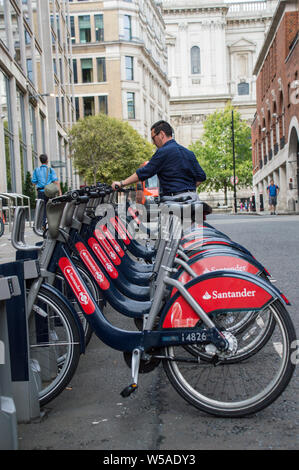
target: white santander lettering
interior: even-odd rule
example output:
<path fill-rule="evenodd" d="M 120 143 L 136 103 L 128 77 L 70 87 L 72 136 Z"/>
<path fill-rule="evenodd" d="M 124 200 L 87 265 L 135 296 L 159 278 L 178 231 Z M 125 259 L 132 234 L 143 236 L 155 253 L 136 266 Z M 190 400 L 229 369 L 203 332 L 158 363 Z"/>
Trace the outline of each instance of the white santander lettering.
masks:
<path fill-rule="evenodd" d="M 232 292 L 233 291 L 223 292 L 218 292 L 217 290 L 213 290 L 211 298 L 214 299 L 242 298 L 249 297 L 255 297 L 256 290 L 247 290 L 245 287 L 242 291 L 238 291 Z M 206 300 L 209 298 L 206 294 L 202 297 Z"/>

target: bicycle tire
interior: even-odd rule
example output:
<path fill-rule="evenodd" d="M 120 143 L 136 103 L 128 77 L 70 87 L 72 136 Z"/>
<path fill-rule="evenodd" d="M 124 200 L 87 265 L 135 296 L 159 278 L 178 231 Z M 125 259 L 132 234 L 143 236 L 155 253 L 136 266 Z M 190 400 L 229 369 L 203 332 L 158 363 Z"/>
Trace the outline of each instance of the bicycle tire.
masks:
<path fill-rule="evenodd" d="M 62 392 L 71 380 L 77 368 L 80 356 L 80 337 L 77 325 L 72 313 L 59 298 L 58 296 L 41 286 L 29 317 L 28 323 L 29 327 L 29 337 L 30 359 L 33 364 L 35 369 L 39 372 L 39 400 L 40 406 L 44 406 Z"/>
<path fill-rule="evenodd" d="M 165 347 L 165 356 L 173 359 L 163 359 L 164 370 L 171 384 L 186 401 L 202 411 L 216 416 L 227 417 L 242 417 L 259 411 L 268 406 L 281 395 L 287 386 L 293 374 L 295 366 L 291 359 L 291 347 L 296 338 L 294 326 L 286 309 L 277 299 L 270 307 L 275 320 L 275 326 L 272 336 L 272 341 L 268 341 L 258 352 L 245 360 L 231 363 L 223 361 L 215 365 L 212 361 L 202 361 L 190 363 L 190 356 L 183 347 Z M 183 354 L 188 355 L 189 362 L 182 362 Z"/>

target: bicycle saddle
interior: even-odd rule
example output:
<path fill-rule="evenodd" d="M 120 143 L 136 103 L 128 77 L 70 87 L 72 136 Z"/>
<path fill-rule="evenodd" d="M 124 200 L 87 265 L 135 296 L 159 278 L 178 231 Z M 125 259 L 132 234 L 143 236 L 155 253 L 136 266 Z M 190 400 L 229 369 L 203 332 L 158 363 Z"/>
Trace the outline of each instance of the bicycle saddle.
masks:
<path fill-rule="evenodd" d="M 185 196 L 178 200 L 171 200 L 163 201 L 163 204 L 160 206 L 162 215 L 163 213 L 167 214 L 168 213 L 178 217 L 183 221 L 189 220 L 192 222 L 199 222 L 201 221 L 204 208 L 204 203 L 201 201 L 195 201 L 191 199 L 193 198 L 189 196 Z"/>
<path fill-rule="evenodd" d="M 175 202 L 176 203 L 184 203 L 192 200 L 192 197 L 190 196 L 184 196 L 180 197 L 174 196 L 163 196 L 160 198 L 160 202 L 163 203 Z"/>
<path fill-rule="evenodd" d="M 64 203 L 56 204 L 52 202 L 50 199 L 47 203 L 46 208 L 48 224 L 48 232 L 49 234 L 52 239 L 56 239 L 58 237 L 59 233 L 59 228 L 64 209 L 66 204 Z"/>

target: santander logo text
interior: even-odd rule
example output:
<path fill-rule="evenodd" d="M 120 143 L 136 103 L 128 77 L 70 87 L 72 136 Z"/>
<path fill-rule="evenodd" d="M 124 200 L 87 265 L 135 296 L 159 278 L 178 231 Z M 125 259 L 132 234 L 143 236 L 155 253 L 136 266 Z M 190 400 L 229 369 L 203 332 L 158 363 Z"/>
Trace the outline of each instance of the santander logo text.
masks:
<path fill-rule="evenodd" d="M 205 300 L 227 299 L 236 298 L 255 297 L 256 293 L 256 290 L 247 290 L 245 287 L 243 290 L 239 291 L 232 291 L 220 292 L 216 290 L 215 290 L 210 293 L 206 290 L 205 294 L 201 297 Z"/>

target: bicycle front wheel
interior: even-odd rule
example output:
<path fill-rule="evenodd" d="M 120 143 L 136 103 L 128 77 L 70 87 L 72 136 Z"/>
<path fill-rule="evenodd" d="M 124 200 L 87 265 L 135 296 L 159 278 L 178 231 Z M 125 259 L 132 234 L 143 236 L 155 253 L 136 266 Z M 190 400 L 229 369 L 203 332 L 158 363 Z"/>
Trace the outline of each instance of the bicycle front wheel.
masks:
<path fill-rule="evenodd" d="M 262 348 L 257 348 L 256 353 L 241 361 L 230 361 L 220 360 L 216 365 L 212 360 L 201 360 L 200 356 L 191 363 L 189 353 L 182 346 L 165 348 L 165 355 L 172 358 L 163 360 L 164 369 L 171 383 L 181 396 L 193 405 L 203 411 L 217 416 L 228 417 L 241 417 L 261 410 L 269 405 L 280 396 L 290 381 L 295 367 L 291 360 L 291 346 L 296 337 L 294 327 L 287 311 L 280 302 L 276 301 L 269 308 L 275 322 L 271 337 Z"/>
<path fill-rule="evenodd" d="M 48 291 L 42 286 L 40 289 L 29 317 L 29 336 L 30 358 L 32 365 L 38 373 L 39 381 L 39 402 L 42 407 L 63 391 L 75 373 L 79 361 L 80 353 L 80 337 L 77 325 L 70 310 L 64 305 L 56 295 Z"/>

